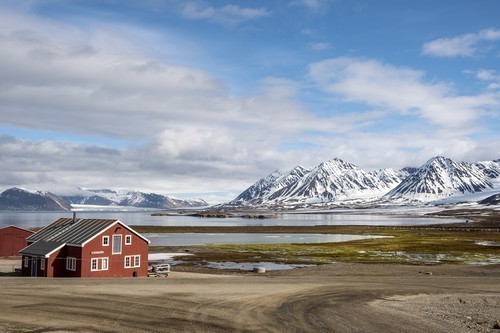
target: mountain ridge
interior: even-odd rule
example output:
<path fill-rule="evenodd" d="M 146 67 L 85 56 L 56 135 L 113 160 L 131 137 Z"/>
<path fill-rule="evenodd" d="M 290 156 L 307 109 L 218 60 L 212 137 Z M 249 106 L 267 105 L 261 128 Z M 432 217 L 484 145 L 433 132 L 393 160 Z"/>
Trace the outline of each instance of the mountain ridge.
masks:
<path fill-rule="evenodd" d="M 367 172 L 355 165 L 337 158 L 323 162 L 314 168 L 309 170 L 302 167 L 303 173 L 288 183 L 278 183 L 284 175 L 295 174 L 293 169 L 289 173 L 276 171 L 261 179 L 241 193 L 238 197 L 228 203 L 229 206 L 266 207 L 273 207 L 296 205 L 327 205 L 345 200 L 364 199 L 371 201 L 408 203 L 415 202 L 425 203 L 465 194 L 477 193 L 495 189 L 495 183 L 500 184 L 500 159 L 489 161 L 480 161 L 475 163 L 457 162 L 442 156 L 435 156 L 418 168 L 408 167 L 397 170 L 390 168 L 376 170 Z"/>
<path fill-rule="evenodd" d="M 16 187 L 11 187 L 0 194 L 0 210 L 5 210 L 18 211 L 22 210 L 41 211 L 68 211 L 72 208 L 70 203 L 61 197 L 48 191 L 39 191 Z"/>
<path fill-rule="evenodd" d="M 111 207 L 115 206 L 145 208 L 166 209 L 187 208 L 204 207 L 209 205 L 202 199 L 195 199 L 185 200 L 172 198 L 166 195 L 136 191 L 127 191 L 123 193 L 108 189 L 88 189 L 78 188 L 76 195 L 59 195 L 46 191 L 33 190 L 17 187 L 11 187 L 0 194 L 0 210 L 5 210 L 18 211 L 22 210 L 31 211 L 69 211 L 73 209 L 75 205 L 92 206 Z"/>

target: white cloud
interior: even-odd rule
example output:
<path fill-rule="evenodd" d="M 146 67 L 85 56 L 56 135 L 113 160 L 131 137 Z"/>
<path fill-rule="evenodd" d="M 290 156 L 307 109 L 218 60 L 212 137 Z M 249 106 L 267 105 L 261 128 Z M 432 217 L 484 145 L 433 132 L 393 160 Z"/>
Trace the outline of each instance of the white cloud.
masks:
<path fill-rule="evenodd" d="M 496 90 L 500 89 L 500 74 L 493 70 L 480 69 L 475 73 L 477 78 L 484 81 L 488 82 L 488 89 L 494 91 L 492 90 Z"/>
<path fill-rule="evenodd" d="M 441 38 L 428 42 L 423 45 L 423 54 L 445 57 L 455 57 L 459 56 L 466 57 L 471 57 L 476 56 L 481 49 L 480 42 L 491 41 L 500 41 L 500 31 L 492 28 L 483 30 L 478 33 L 471 33 L 449 38 Z"/>
<path fill-rule="evenodd" d="M 316 11 L 317 11 L 322 8 L 327 4 L 328 0 L 293 0 L 290 5 L 302 6 L 306 7 L 311 10 Z"/>
<path fill-rule="evenodd" d="M 220 7 L 216 7 L 210 6 L 204 2 L 187 2 L 182 8 L 181 12 L 183 16 L 190 19 L 203 20 L 207 20 L 221 24 L 232 26 L 246 21 L 258 19 L 271 15 L 270 11 L 264 8 L 246 8 L 231 4 Z"/>
<path fill-rule="evenodd" d="M 367 168 L 414 165 L 429 158 L 432 152 L 425 147 L 435 147 L 435 151 L 453 153 L 449 157 L 476 156 L 480 145 L 465 138 L 473 130 L 455 129 L 481 116 L 483 108 L 499 102 L 491 95 L 457 96 L 447 84 L 424 82 L 425 73 L 407 68 L 399 68 L 372 60 L 337 58 L 311 65 L 310 75 L 327 94 L 322 117 L 310 112 L 300 99 L 309 93 L 324 96 L 316 87 L 304 87 L 302 82 L 276 76 L 264 77 L 253 93 L 232 96 L 216 75 L 192 66 L 182 66 L 166 57 L 160 57 L 144 52 L 144 45 L 158 41 L 153 33 L 115 27 L 94 22 L 88 31 L 72 25 L 13 12 L 0 11 L 0 125 L 11 133 L 22 130 L 18 135 L 0 137 L 0 155 L 2 160 L 0 188 L 16 185 L 44 189 L 67 186 L 126 188 L 170 194 L 198 193 L 215 201 L 232 199 L 247 186 L 277 168 L 291 168 L 298 164 L 312 167 L 327 159 L 339 157 Z M 413 118 L 410 127 L 389 129 L 381 133 L 373 128 L 396 111 Z M 369 107 L 342 113 L 329 104 L 331 97 L 366 103 Z M 423 118 L 446 129 L 430 135 L 426 125 L 418 119 Z M 165 49 L 176 50 L 177 41 L 162 40 Z M 175 51 L 175 60 L 192 53 L 192 49 Z M 206 19 L 213 20 L 221 6 L 205 13 Z M 82 138 L 78 143 L 65 141 L 66 135 Z M 479 75 L 486 79 L 497 74 L 485 72 Z M 494 139 L 489 145 L 498 146 Z"/>
<path fill-rule="evenodd" d="M 239 189 L 268 171 L 284 165 L 294 164 L 294 153 L 279 150 L 282 144 L 308 130 L 328 131 L 354 127 L 354 120 L 322 121 L 304 110 L 303 106 L 293 98 L 299 86 L 292 81 L 275 77 L 264 78 L 255 95 L 233 96 L 225 91 L 223 83 L 209 73 L 195 68 L 177 65 L 145 54 L 125 36 L 106 26 L 96 26 L 91 32 L 31 16 L 3 11 L 0 17 L 0 34 L 0 122 L 4 127 L 51 134 L 52 140 L 7 140 L 1 144 L 2 172 L 9 176 L 5 184 L 15 180 L 18 185 L 57 184 L 93 187 L 98 186 L 134 188 L 149 190 L 156 188 L 167 193 L 225 191 Z M 67 143 L 58 138 L 67 134 L 100 141 L 100 145 Z M 119 149 L 108 148 L 107 140 L 131 143 Z"/>
<path fill-rule="evenodd" d="M 483 94 L 472 96 L 459 96 L 447 84 L 436 82 L 429 83 L 424 81 L 424 72 L 408 68 L 397 67 L 374 60 L 342 57 L 331 59 L 315 63 L 310 66 L 310 77 L 319 84 L 321 88 L 330 93 L 341 96 L 348 101 L 365 103 L 372 106 L 386 108 L 405 114 L 415 114 L 425 119 L 432 124 L 445 128 L 464 128 L 473 126 L 475 121 L 483 116 L 488 109 L 499 106 L 498 96 Z"/>
<path fill-rule="evenodd" d="M 264 94 L 272 98 L 278 98 L 278 99 L 290 97 L 292 98 L 296 96 L 300 88 L 297 82 L 288 79 L 276 77 L 267 77 L 261 80 L 262 87 L 261 89 Z"/>
<path fill-rule="evenodd" d="M 310 48 L 316 51 L 323 51 L 331 48 L 331 47 L 330 43 L 324 42 L 315 42 L 317 43 L 312 43 L 310 44 Z"/>

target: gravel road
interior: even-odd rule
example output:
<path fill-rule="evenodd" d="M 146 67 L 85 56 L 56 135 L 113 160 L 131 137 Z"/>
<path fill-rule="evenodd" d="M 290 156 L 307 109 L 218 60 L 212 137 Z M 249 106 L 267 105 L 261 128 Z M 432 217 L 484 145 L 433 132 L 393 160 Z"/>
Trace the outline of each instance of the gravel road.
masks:
<path fill-rule="evenodd" d="M 174 272 L 167 278 L 63 279 L 0 277 L 0 331 L 5 332 L 311 332 L 500 332 L 492 327 L 500 318 L 500 266 L 481 267 L 456 265 L 426 266 L 335 264 L 319 267 L 261 274 L 209 274 L 182 272 Z"/>

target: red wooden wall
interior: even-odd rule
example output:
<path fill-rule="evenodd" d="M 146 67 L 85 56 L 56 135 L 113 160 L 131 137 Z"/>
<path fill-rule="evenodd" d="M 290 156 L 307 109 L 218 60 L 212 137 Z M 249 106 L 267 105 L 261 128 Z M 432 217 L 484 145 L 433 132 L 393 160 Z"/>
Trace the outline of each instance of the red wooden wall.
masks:
<path fill-rule="evenodd" d="M 31 231 L 20 228 L 13 226 L 9 226 L 4 228 L 0 229 L 0 256 L 17 256 L 20 250 L 27 246 L 26 238 L 34 234 Z"/>

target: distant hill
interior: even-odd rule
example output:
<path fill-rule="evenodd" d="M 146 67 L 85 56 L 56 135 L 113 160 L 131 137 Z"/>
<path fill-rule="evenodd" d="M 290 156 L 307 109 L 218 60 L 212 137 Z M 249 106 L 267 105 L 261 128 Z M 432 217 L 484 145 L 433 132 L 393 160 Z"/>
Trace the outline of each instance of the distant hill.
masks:
<path fill-rule="evenodd" d="M 495 194 L 480 201 L 477 203 L 484 205 L 500 205 L 500 193 L 496 194 Z"/>
<path fill-rule="evenodd" d="M 168 209 L 183 208 L 204 207 L 209 205 L 202 199 L 192 199 L 186 200 L 173 198 L 169 196 L 155 193 L 147 193 L 139 191 L 116 191 L 109 189 L 98 189 L 78 188 L 78 194 L 71 196 L 64 196 L 62 197 L 72 204 L 85 205 L 114 206 L 123 206 L 145 208 Z"/>
<path fill-rule="evenodd" d="M 0 194 L 0 210 L 25 211 L 71 211 L 71 204 L 66 200 L 50 192 L 44 191 L 37 191 L 14 187 L 6 190 Z"/>
<path fill-rule="evenodd" d="M 185 200 L 172 198 L 168 196 L 152 193 L 146 193 L 138 191 L 128 191 L 122 193 L 107 189 L 86 189 L 78 188 L 77 194 L 68 196 L 61 196 L 47 191 L 31 190 L 17 187 L 13 187 L 0 194 L 0 210 L 23 211 L 70 211 L 73 205 L 101 206 L 105 207 L 116 206 L 163 209 L 204 207 L 209 205 L 202 199 Z"/>

